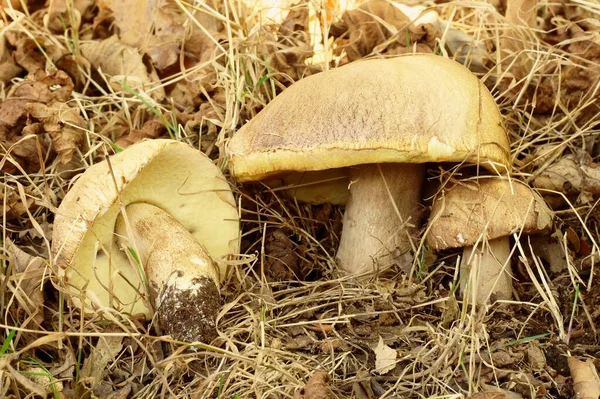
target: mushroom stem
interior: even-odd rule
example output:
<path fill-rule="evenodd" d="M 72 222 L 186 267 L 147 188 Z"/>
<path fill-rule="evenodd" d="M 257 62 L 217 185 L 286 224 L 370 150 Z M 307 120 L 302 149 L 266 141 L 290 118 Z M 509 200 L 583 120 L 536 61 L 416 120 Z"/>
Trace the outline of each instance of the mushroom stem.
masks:
<path fill-rule="evenodd" d="M 482 305 L 489 302 L 490 297 L 493 295 L 495 299 L 504 300 L 509 300 L 512 296 L 512 279 L 509 271 L 510 267 L 509 259 L 510 255 L 510 241 L 508 236 L 489 240 L 483 249 L 477 248 L 470 246 L 464 248 L 460 268 L 460 287 L 464 298 L 466 290 L 469 301 L 478 305 Z"/>
<path fill-rule="evenodd" d="M 174 339 L 189 342 L 199 341 L 208 343 L 216 336 L 215 323 L 220 306 L 219 283 L 219 272 L 205 248 L 175 219 L 160 208 L 146 203 L 133 203 L 125 208 L 125 217 L 121 214 L 117 219 L 115 230 L 120 248 L 125 250 L 129 247 L 137 251 L 137 255 L 143 267 L 150 294 L 155 303 L 158 322 L 164 333 L 171 335 Z"/>
<path fill-rule="evenodd" d="M 345 210 L 343 225 L 337 256 L 340 267 L 351 274 L 357 274 L 393 264 L 399 256 L 411 249 L 409 235 L 415 231 L 416 218 L 425 171 L 425 164 L 378 164 L 353 168 L 350 175 L 350 197 Z"/>

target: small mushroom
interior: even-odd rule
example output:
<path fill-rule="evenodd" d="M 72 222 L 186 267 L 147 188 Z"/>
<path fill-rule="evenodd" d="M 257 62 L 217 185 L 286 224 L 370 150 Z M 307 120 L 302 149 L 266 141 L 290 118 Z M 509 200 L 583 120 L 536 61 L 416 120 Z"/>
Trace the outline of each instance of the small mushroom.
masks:
<path fill-rule="evenodd" d="M 343 178 L 345 173 L 349 175 L 349 198 L 346 206 L 343 230 L 337 254 L 339 265 L 350 274 L 361 273 L 394 263 L 398 256 L 410 250 L 410 235 L 416 230 L 409 225 L 417 225 L 426 162 L 475 162 L 490 168 L 509 169 L 509 144 L 500 113 L 490 92 L 467 68 L 451 60 L 432 55 L 415 54 L 389 59 L 375 59 L 356 62 L 302 79 L 285 90 L 233 136 L 227 145 L 230 171 L 240 182 L 276 179 L 291 172 L 308 175 L 312 172 L 345 168 L 349 169 L 333 175 Z M 334 184 L 330 186 L 331 196 L 322 195 L 326 191 L 322 186 L 317 190 L 320 200 L 327 197 L 345 200 L 339 192 L 339 179 Z"/>
<path fill-rule="evenodd" d="M 87 310 L 110 306 L 130 314 L 142 313 L 151 318 L 156 310 L 159 323 L 164 332 L 184 341 L 209 341 L 214 335 L 214 325 L 220 302 L 219 296 L 220 272 L 215 261 L 239 252 L 239 217 L 230 187 L 219 169 L 205 155 L 188 145 L 177 141 L 157 139 L 141 142 L 88 168 L 76 181 L 61 203 L 55 218 L 52 251 L 54 262 L 70 291 L 73 303 Z M 146 301 L 148 293 L 153 301 Z"/>
<path fill-rule="evenodd" d="M 476 272 L 469 287 L 469 301 L 481 305 L 487 303 L 492 295 L 497 299 L 509 300 L 512 296 L 512 278 L 510 272 L 510 234 L 521 231 L 525 234 L 545 233 L 552 229 L 553 214 L 542 198 L 525 184 L 519 181 L 496 178 L 480 178 L 475 182 L 465 182 L 446 188 L 434 201 L 429 221 L 430 225 L 426 240 L 436 250 L 464 247 L 460 266 L 461 272 L 460 287 L 464 294 L 469 272 Z"/>

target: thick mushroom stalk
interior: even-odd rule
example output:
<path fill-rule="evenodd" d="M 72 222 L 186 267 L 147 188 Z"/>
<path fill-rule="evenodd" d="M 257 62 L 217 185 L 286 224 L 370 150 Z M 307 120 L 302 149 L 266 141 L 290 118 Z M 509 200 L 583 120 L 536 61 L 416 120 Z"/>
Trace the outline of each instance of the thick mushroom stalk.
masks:
<path fill-rule="evenodd" d="M 491 296 L 498 300 L 509 300 L 512 296 L 512 278 L 509 272 L 510 268 L 510 241 L 508 236 L 487 240 L 483 248 L 470 246 L 464 247 L 460 268 L 460 289 L 463 296 L 469 299 L 469 302 L 479 305 L 488 303 Z"/>
<path fill-rule="evenodd" d="M 216 336 L 215 321 L 220 307 L 219 282 L 219 272 L 205 248 L 175 219 L 160 208 L 146 203 L 134 203 L 126 207 L 125 214 L 118 217 L 115 228 L 118 243 L 121 249 L 126 250 L 130 248 L 136 252 L 141 263 L 150 294 L 155 303 L 157 320 L 164 333 L 171 335 L 174 339 L 189 342 L 199 341 L 208 343 Z"/>
<path fill-rule="evenodd" d="M 337 254 L 339 266 L 351 274 L 358 274 L 393 264 L 399 256 L 411 249 L 410 236 L 414 230 L 425 169 L 424 164 L 381 164 L 377 165 L 367 165 L 351 169 L 350 197 L 345 210 L 342 233 Z"/>
<path fill-rule="evenodd" d="M 277 179 L 295 172 L 309 174 L 334 169 L 355 168 L 365 165 L 374 179 L 380 179 L 378 170 L 372 170 L 374 165 L 403 164 L 419 164 L 443 162 L 477 163 L 492 170 L 510 169 L 510 145 L 500 112 L 490 92 L 476 76 L 459 63 L 439 56 L 419 54 L 386 59 L 373 59 L 352 63 L 304 78 L 287 88 L 238 131 L 227 143 L 228 164 L 232 176 L 243 182 Z M 337 257 L 342 268 L 351 273 L 356 273 L 376 264 L 383 266 L 391 260 L 385 258 L 408 249 L 410 229 L 401 228 L 417 206 L 421 187 L 422 170 L 416 178 L 413 166 L 406 166 L 410 172 L 393 172 L 386 180 L 391 196 L 384 184 L 372 184 L 371 178 L 357 171 L 350 186 L 352 198 L 346 209 L 345 224 Z M 331 198 L 343 200 L 343 196 L 324 196 L 320 200 Z"/>

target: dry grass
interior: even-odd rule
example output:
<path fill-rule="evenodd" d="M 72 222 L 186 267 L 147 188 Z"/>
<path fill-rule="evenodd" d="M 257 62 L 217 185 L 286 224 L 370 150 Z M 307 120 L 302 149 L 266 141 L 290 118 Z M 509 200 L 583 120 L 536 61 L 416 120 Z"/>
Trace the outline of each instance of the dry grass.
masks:
<path fill-rule="evenodd" d="M 156 397 L 267 398 L 291 397 L 317 369 L 327 371 L 338 396 L 362 398 L 439 397 L 460 398 L 494 386 L 527 396 L 570 396 L 564 355 L 593 355 L 598 352 L 596 329 L 600 305 L 595 263 L 598 255 L 597 196 L 580 197 L 556 192 L 552 199 L 565 198 L 558 210 L 558 236 L 566 264 L 562 271 L 550 272 L 528 240 L 516 239 L 513 260 L 523 281 L 518 291 L 520 299 L 477 309 L 462 301 L 457 292 L 457 251 L 433 254 L 422 239 L 415 241 L 417 251 L 412 269 L 393 267 L 363 281 L 341 276 L 333 260 L 339 237 L 342 208 L 299 204 L 260 185 L 235 188 L 242 207 L 243 253 L 223 287 L 224 303 L 218 322 L 219 337 L 210 345 L 196 344 L 194 352 L 166 337 L 155 337 L 152 325 L 107 309 L 85 316 L 64 301 L 62 284 L 50 258 L 52 215 L 77 174 L 110 152 L 118 131 L 139 129 L 154 116 L 152 108 L 170 121 L 176 106 L 156 101 L 151 92 L 202 73 L 214 73 L 213 87 L 201 89 L 210 110 L 197 124 L 176 123 L 172 136 L 197 146 L 225 169 L 224 145 L 237 129 L 294 80 L 323 68 L 323 63 L 280 70 L 272 65 L 274 53 L 298 52 L 302 42 L 276 38 L 276 29 L 260 20 L 256 9 L 246 9 L 235 0 L 227 0 L 220 9 L 196 6 L 223 21 L 226 41 L 215 41 L 214 56 L 200 65 L 183 70 L 135 95 L 120 91 L 83 70 L 85 92 L 73 92 L 69 103 L 84 115 L 83 141 L 75 150 L 75 171 L 67 171 L 58 161 L 39 151 L 40 164 L 47 166 L 38 172 L 27 171 L 13 151 L 22 143 L 45 139 L 29 134 L 10 148 L 2 148 L 1 166 L 12 165 L 12 171 L 1 176 L 3 265 L 0 301 L 4 344 L 0 350 L 0 396 L 21 398 L 37 395 L 53 397 L 111 397 L 152 398 Z M 489 3 L 458 1 L 437 5 L 424 1 L 453 27 L 468 33 L 484 50 L 485 70 L 476 72 L 493 93 L 506 120 L 512 144 L 513 177 L 530 183 L 563 154 L 586 150 L 593 160 L 597 159 L 598 79 L 575 94 L 567 93 L 565 72 L 598 70 L 598 62 L 570 52 L 563 33 L 578 20 L 555 15 L 552 29 L 514 28 Z M 77 54 L 83 32 L 51 33 L 37 15 L 4 9 L 1 33 L 16 32 L 31 38 L 40 48 L 54 47 Z M 278 230 L 291 238 L 284 248 L 298 263 L 297 280 L 273 282 L 268 270 L 277 260 L 268 244 Z M 382 376 L 373 371 L 378 337 L 399 353 L 394 370 Z M 531 67 L 525 71 L 514 68 L 514 55 L 502 54 L 501 39 L 510 33 L 522 49 L 517 58 Z M 18 265 L 10 255 L 10 242 L 37 258 L 33 271 L 17 270 Z M 430 180 L 439 184 L 469 176 L 469 169 L 442 171 L 431 165 Z M 551 11 L 560 4 L 542 1 L 538 19 L 551 21 Z M 577 0 L 589 18 L 600 18 L 598 4 Z M 590 250 L 576 252 L 567 236 L 569 228 Z M 21 74 L 3 87 L 3 100 L 25 75 Z M 531 354 L 540 349 L 547 355 L 543 365 L 536 365 Z M 312 15 L 320 11 L 317 2 L 307 2 Z M 543 38 L 562 35 L 560 42 L 551 44 Z M 19 204 L 27 204 L 17 217 L 10 216 Z M 193 10 L 192 4 L 174 1 L 183 10 Z M 34 297 L 43 287 L 43 307 Z M 553 87 L 558 95 L 548 96 L 548 87 Z M 313 60 L 331 59 L 332 55 L 321 55 Z"/>

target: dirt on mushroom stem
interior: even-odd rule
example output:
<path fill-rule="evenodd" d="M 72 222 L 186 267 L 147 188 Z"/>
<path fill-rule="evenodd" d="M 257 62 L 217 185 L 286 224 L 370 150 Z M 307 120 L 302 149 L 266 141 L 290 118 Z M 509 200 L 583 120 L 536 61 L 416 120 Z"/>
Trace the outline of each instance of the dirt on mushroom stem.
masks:
<path fill-rule="evenodd" d="M 135 250 L 143 268 L 150 291 L 155 293 L 154 298 L 157 318 L 163 333 L 170 335 L 176 340 L 188 342 L 209 342 L 216 337 L 216 317 L 220 308 L 219 281 L 219 271 L 206 250 L 178 221 L 158 207 L 144 203 L 134 203 L 125 207 L 125 217 L 122 213 L 118 218 L 115 228 L 119 245 L 123 250 Z"/>
<path fill-rule="evenodd" d="M 425 176 L 425 164 L 371 164 L 352 168 L 350 175 L 350 197 L 344 214 L 343 229 L 337 254 L 337 258 L 341 267 L 349 273 L 357 274 L 394 264 L 398 257 L 411 249 L 410 235 L 416 231 L 418 220 L 417 214 L 421 195 L 421 189 Z"/>

